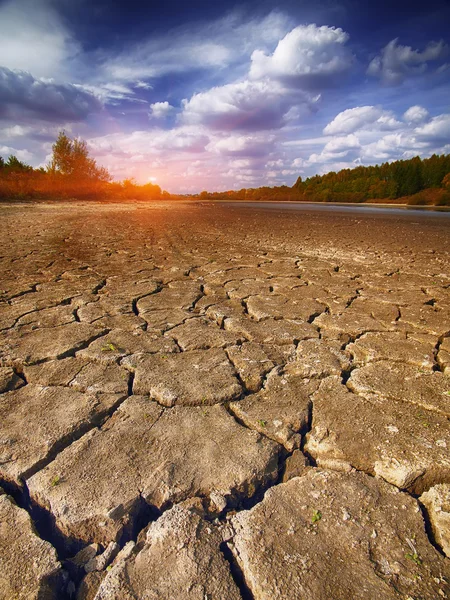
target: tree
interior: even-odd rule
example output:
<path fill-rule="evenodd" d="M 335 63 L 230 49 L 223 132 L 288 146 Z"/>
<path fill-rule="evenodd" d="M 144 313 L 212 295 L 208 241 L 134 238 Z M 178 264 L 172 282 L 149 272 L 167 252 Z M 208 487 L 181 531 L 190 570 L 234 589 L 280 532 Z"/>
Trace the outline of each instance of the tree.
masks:
<path fill-rule="evenodd" d="M 13 171 L 18 172 L 29 172 L 34 171 L 32 167 L 24 163 L 11 154 L 4 165 L 4 166 L 9 172 Z"/>
<path fill-rule="evenodd" d="M 59 173 L 65 176 L 80 180 L 88 180 L 102 182 L 107 182 L 111 180 L 111 176 L 106 168 L 97 166 L 96 161 L 89 156 L 86 142 L 78 138 L 70 139 L 63 130 L 61 131 L 55 143 L 52 147 L 53 152 L 53 156 L 48 169 L 50 173 Z"/>

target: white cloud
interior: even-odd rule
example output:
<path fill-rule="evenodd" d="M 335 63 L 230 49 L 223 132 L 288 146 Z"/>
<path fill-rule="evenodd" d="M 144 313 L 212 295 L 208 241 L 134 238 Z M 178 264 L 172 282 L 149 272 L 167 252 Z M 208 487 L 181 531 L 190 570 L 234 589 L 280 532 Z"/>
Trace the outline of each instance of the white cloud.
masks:
<path fill-rule="evenodd" d="M 175 107 L 171 106 L 167 100 L 163 102 L 157 102 L 150 105 L 150 116 L 151 116 L 157 119 L 164 119 L 172 114 L 176 111 Z"/>
<path fill-rule="evenodd" d="M 307 167 L 307 162 L 304 158 L 298 157 L 299 158 L 295 158 L 292 163 L 292 167 L 298 168 L 298 169 L 303 171 L 303 169 L 306 165 Z"/>
<path fill-rule="evenodd" d="M 191 152 L 203 152 L 210 139 L 206 132 L 199 128 L 180 127 L 169 130 L 154 128 L 149 130 L 137 131 L 127 134 L 117 133 L 90 139 L 89 145 L 97 156 L 110 153 L 123 156 L 129 156 L 142 155 L 146 157 L 152 156 L 152 160 L 159 155 L 165 155 L 166 151 Z"/>
<path fill-rule="evenodd" d="M 183 100 L 180 122 L 191 124 L 202 124 L 214 130 L 232 131 L 236 130 L 249 131 L 277 129 L 298 121 L 321 100 L 320 94 L 312 94 L 308 88 L 328 85 L 334 76 L 348 69 L 352 61 L 352 57 L 344 45 L 348 38 L 347 34 L 338 28 L 310 26 L 298 26 L 289 32 L 278 44 L 273 54 L 268 56 L 261 50 L 253 52 L 249 78 L 219 86 L 214 87 L 206 91 L 194 94 L 190 99 Z"/>
<path fill-rule="evenodd" d="M 326 153 L 333 154 L 345 152 L 361 148 L 360 142 L 357 136 L 353 134 L 349 134 L 349 135 L 341 137 L 337 137 L 331 140 L 325 144 L 323 151 Z"/>
<path fill-rule="evenodd" d="M 18 125 L 13 125 L 11 126 L 0 129 L 0 135 L 2 139 L 10 139 L 24 136 L 30 134 L 33 130 L 29 127 L 25 127 Z"/>
<path fill-rule="evenodd" d="M 338 114 L 323 130 L 324 134 L 329 134 L 352 133 L 363 129 L 368 130 L 389 130 L 396 129 L 402 125 L 395 117 L 392 111 L 388 111 L 375 106 L 362 106 L 345 110 Z"/>
<path fill-rule="evenodd" d="M 450 114 L 443 114 L 433 118 L 427 123 L 416 128 L 415 133 L 420 139 L 432 142 L 439 143 L 445 142 L 450 143 Z"/>
<path fill-rule="evenodd" d="M 361 150 L 361 158 L 370 163 L 395 159 L 410 157 L 411 153 L 414 155 L 421 154 L 427 148 L 427 144 L 421 143 L 415 138 L 413 130 L 406 130 L 402 132 L 384 135 L 374 142 L 369 143 L 364 145 Z"/>
<path fill-rule="evenodd" d="M 32 153 L 25 149 L 17 149 L 13 147 L 5 146 L 0 146 L 0 156 L 3 156 L 5 159 L 11 155 L 16 156 L 20 160 L 25 162 L 30 160 L 34 157 Z"/>
<path fill-rule="evenodd" d="M 423 107 L 418 105 L 414 105 L 409 108 L 403 115 L 404 120 L 409 123 L 421 123 L 429 119 L 429 114 L 427 110 Z"/>
<path fill-rule="evenodd" d="M 260 133 L 252 135 L 229 135 L 220 139 L 211 141 L 207 148 L 210 151 L 218 153 L 222 155 L 235 156 L 255 157 L 266 156 L 273 150 L 275 139 L 274 135 Z"/>
<path fill-rule="evenodd" d="M 0 64 L 9 68 L 29 71 L 36 77 L 51 77 L 60 79 L 67 75 L 70 61 L 75 57 L 80 50 L 79 46 L 62 22 L 50 2 L 31 0 L 10 0 L 0 5 Z"/>
<path fill-rule="evenodd" d="M 396 85 L 401 83 L 405 78 L 419 75 L 425 72 L 428 67 L 428 63 L 442 59 L 446 57 L 448 53 L 448 47 L 443 41 L 437 42 L 430 42 L 423 51 L 414 50 L 409 46 L 398 45 L 398 37 L 390 42 L 382 49 L 381 54 L 373 59 L 370 63 L 367 72 L 370 75 L 381 79 L 383 83 L 390 85 Z"/>
<path fill-rule="evenodd" d="M 133 84 L 133 87 L 137 89 L 144 89 L 146 90 L 153 89 L 153 86 L 147 82 L 139 80 Z"/>
<path fill-rule="evenodd" d="M 335 163 L 337 159 L 345 159 L 350 162 L 353 161 L 359 157 L 362 149 L 362 146 L 358 137 L 352 133 L 346 136 L 340 136 L 333 138 L 326 143 L 320 153 L 314 153 L 310 155 L 307 161 L 303 161 L 297 158 L 294 162 L 298 161 L 298 166 L 307 166 L 330 163 Z"/>
<path fill-rule="evenodd" d="M 268 55 L 262 50 L 255 50 L 252 55 L 252 62 L 250 72 L 250 78 L 259 79 L 267 77 L 280 80 L 291 85 L 307 87 L 322 87 L 350 69 L 353 59 L 352 55 L 345 45 L 349 38 L 348 34 L 339 28 L 323 26 L 319 27 L 314 24 L 298 26 L 288 33 L 278 44 L 273 54 Z"/>
<path fill-rule="evenodd" d="M 418 155 L 425 158 L 435 153 L 445 153 L 450 144 L 450 114 L 442 114 L 430 119 L 428 112 L 423 106 L 413 106 L 403 115 L 404 121 L 400 122 L 394 113 L 378 107 L 360 107 L 341 112 L 325 129 L 329 136 L 322 138 L 322 149 L 308 155 L 308 139 L 304 144 L 295 146 L 305 147 L 305 156 L 296 157 L 291 165 L 309 173 L 313 172 L 321 174 L 345 168 L 353 168 L 359 164 L 375 164 L 387 161 L 410 158 Z M 311 138 L 310 147 L 318 143 L 321 139 Z M 353 131 L 345 136 L 339 135 L 343 131 Z M 390 132 L 386 125 L 393 125 Z"/>
<path fill-rule="evenodd" d="M 262 81 L 255 81 L 245 80 L 242 81 L 212 88 L 205 92 L 195 94 L 188 100 L 182 100 L 183 110 L 181 117 L 182 122 L 190 124 L 203 124 L 215 130 L 258 130 L 280 128 L 286 121 L 285 117 L 293 104 L 306 104 L 313 103 L 315 99 L 302 92 L 293 93 L 275 82 L 266 80 Z"/>
<path fill-rule="evenodd" d="M 77 88 L 81 89 L 94 95 L 102 101 L 112 105 L 116 105 L 123 101 L 128 101 L 140 103 L 146 103 L 146 101 L 136 97 L 133 89 L 129 86 L 122 83 L 104 83 L 102 84 L 75 84 Z"/>

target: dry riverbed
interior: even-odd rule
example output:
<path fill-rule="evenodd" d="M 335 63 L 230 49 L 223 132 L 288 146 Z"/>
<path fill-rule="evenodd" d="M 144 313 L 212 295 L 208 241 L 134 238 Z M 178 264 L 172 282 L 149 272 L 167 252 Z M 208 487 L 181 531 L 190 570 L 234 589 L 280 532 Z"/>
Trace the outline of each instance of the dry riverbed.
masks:
<path fill-rule="evenodd" d="M 137 599 L 218 600 L 322 600 L 375 599 L 434 600 L 450 597 L 450 219 L 437 216 L 274 210 L 205 204 L 100 205 L 78 204 L 1 205 L 0 364 L 0 599 L 133 600 Z"/>

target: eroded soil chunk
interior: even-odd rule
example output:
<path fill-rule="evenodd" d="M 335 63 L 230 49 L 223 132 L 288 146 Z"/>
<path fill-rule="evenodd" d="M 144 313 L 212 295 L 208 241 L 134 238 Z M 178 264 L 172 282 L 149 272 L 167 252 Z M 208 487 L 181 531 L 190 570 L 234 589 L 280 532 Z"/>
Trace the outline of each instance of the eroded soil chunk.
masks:
<path fill-rule="evenodd" d="M 302 477 L 295 478 L 268 491 L 263 501 L 248 512 L 243 511 L 231 519 L 235 534 L 230 545 L 255 600 L 304 598 L 310 600 L 349 600 L 416 598 L 431 600 L 447 596 L 450 592 L 449 580 L 450 570 L 448 563 L 429 543 L 417 501 L 386 483 L 359 473 L 347 474 L 309 469 Z"/>
<path fill-rule="evenodd" d="M 43 598 L 54 600 L 58 598 L 64 583 L 60 564 L 57 559 L 56 551 L 49 543 L 39 538 L 35 531 L 29 514 L 24 510 L 18 507 L 10 497 L 0 492 L 0 600 L 39 600 Z"/>
<path fill-rule="evenodd" d="M 141 550 L 130 557 L 114 566 L 102 583 L 94 600 L 130 600 L 136 598 L 176 598 L 182 600 L 196 600 L 206 598 L 221 600 L 240 600 L 241 596 L 231 576 L 229 567 L 220 550 L 221 536 L 216 527 L 182 505 L 176 505 L 150 526 L 145 537 L 145 542 Z"/>
<path fill-rule="evenodd" d="M 0 395 L 0 475 L 3 479 L 20 485 L 22 479 L 34 472 L 60 449 L 93 426 L 100 423 L 103 418 L 118 405 L 125 396 L 118 394 L 87 394 L 63 387 L 51 387 L 29 384 L 19 389 Z"/>
<path fill-rule="evenodd" d="M 224 402 L 234 399 L 240 395 L 242 390 L 236 377 L 232 366 L 224 351 L 220 349 L 209 349 L 211 350 L 186 352 L 176 354 L 144 356 L 137 361 L 133 389 L 135 394 L 148 394 L 164 406 L 185 405 L 206 405 Z"/>
<path fill-rule="evenodd" d="M 252 496 L 259 486 L 269 484 L 277 475 L 280 446 L 255 432 L 239 426 L 221 405 L 201 407 L 177 407 L 164 411 L 158 404 L 140 396 L 132 396 L 123 403 L 103 430 L 93 430 L 59 454 L 52 463 L 28 480 L 28 485 L 33 501 L 52 511 L 59 529 L 70 538 L 106 544 L 119 538 L 123 531 L 130 531 L 145 502 L 160 509 L 193 496 L 209 497 L 213 493 L 217 503 L 232 506 L 242 497 Z M 58 485 L 52 485 L 57 477 Z"/>
<path fill-rule="evenodd" d="M 0 361 L 7 366 L 15 363 L 34 364 L 46 360 L 60 358 L 90 344 L 93 340 L 104 334 L 105 330 L 91 325 L 74 322 L 66 325 L 50 328 L 38 329 L 22 335 L 19 329 L 0 336 Z"/>
<path fill-rule="evenodd" d="M 435 540 L 447 557 L 450 557 L 450 484 L 440 484 L 433 487 L 421 495 L 420 500 L 426 508 L 429 518 Z"/>
<path fill-rule="evenodd" d="M 368 398 L 379 397 L 406 402 L 425 409 L 438 412 L 450 418 L 450 377 L 439 372 L 430 372 L 426 369 L 412 366 L 401 363 L 393 363 L 386 361 L 379 361 L 353 371 L 348 381 L 349 388 L 355 392 Z"/>
<path fill-rule="evenodd" d="M 283 445 L 289 452 L 300 447 L 301 439 L 300 431 L 308 426 L 311 407 L 311 396 L 317 389 L 319 383 L 306 381 L 299 377 L 286 374 L 281 376 L 275 373 L 270 375 L 263 390 L 255 394 L 250 395 L 242 400 L 230 403 L 230 408 L 233 412 L 246 426 L 256 430 Z"/>
<path fill-rule="evenodd" d="M 399 488 L 412 490 L 417 494 L 437 482 L 450 480 L 450 430 L 447 419 L 441 414 L 413 405 L 406 410 L 404 402 L 383 398 L 364 398 L 352 393 L 336 378 L 329 378 L 322 383 L 320 389 L 313 397 L 313 415 L 312 430 L 308 435 L 305 450 L 322 466 L 345 470 L 351 467 L 382 477 Z"/>

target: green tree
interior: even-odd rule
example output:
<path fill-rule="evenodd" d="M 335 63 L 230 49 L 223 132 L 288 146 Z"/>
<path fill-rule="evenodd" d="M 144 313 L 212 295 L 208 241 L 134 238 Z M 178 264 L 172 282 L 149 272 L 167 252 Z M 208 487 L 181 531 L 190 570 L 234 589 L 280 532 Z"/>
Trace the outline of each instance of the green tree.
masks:
<path fill-rule="evenodd" d="M 96 161 L 89 156 L 87 145 L 85 141 L 78 138 L 70 139 L 63 130 L 61 131 L 55 143 L 52 147 L 53 153 L 52 159 L 48 168 L 50 173 L 59 173 L 65 176 L 80 180 L 89 180 L 103 182 L 107 182 L 111 180 L 111 176 L 106 168 L 97 166 Z"/>
<path fill-rule="evenodd" d="M 13 171 L 22 172 L 29 172 L 33 171 L 33 168 L 19 160 L 16 156 L 10 155 L 8 159 L 4 165 L 9 172 Z"/>

